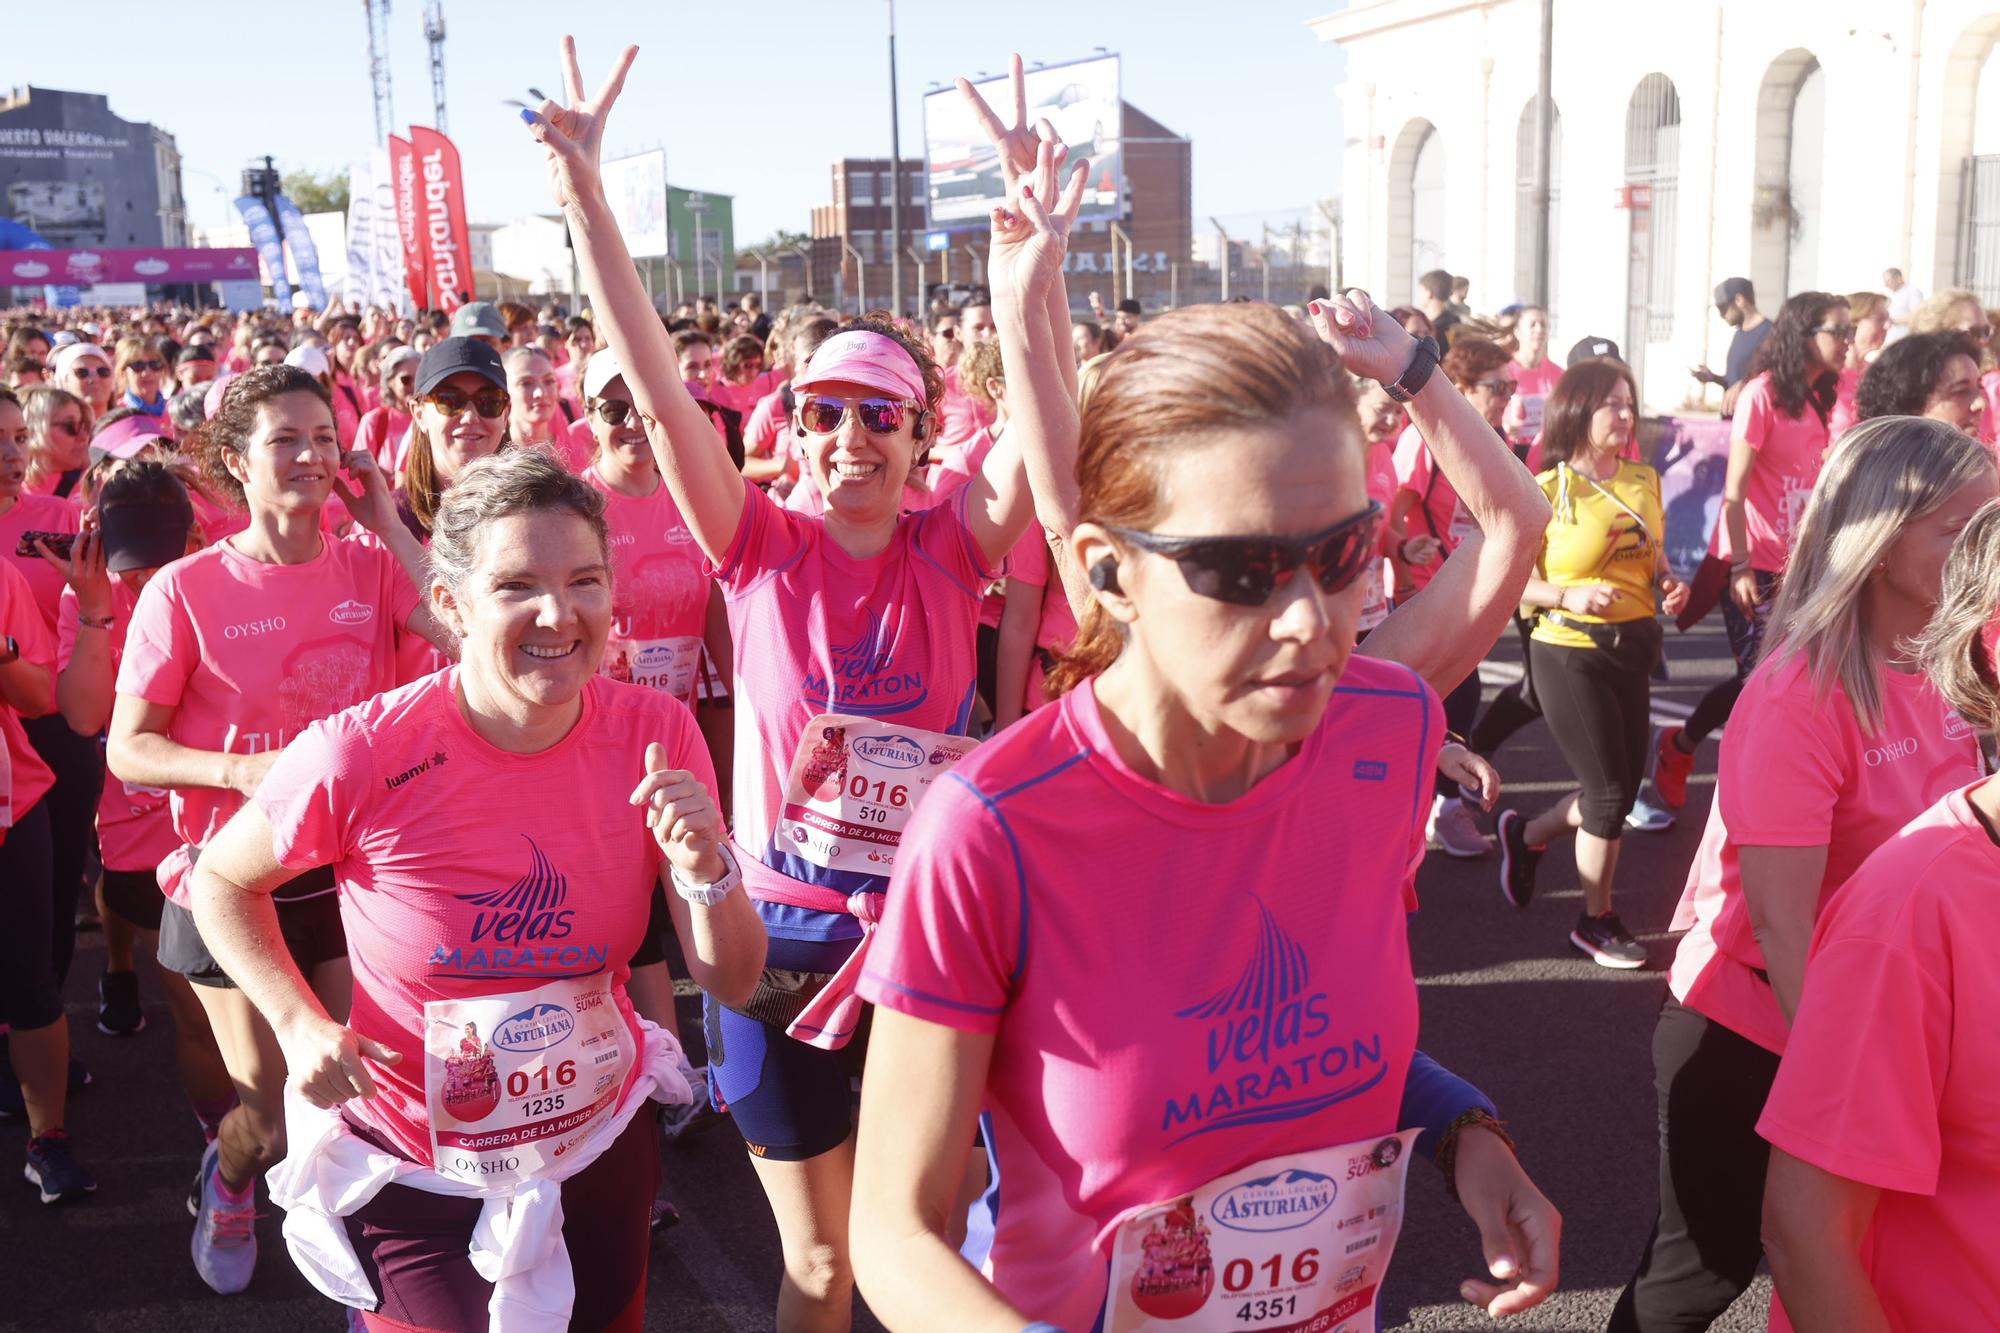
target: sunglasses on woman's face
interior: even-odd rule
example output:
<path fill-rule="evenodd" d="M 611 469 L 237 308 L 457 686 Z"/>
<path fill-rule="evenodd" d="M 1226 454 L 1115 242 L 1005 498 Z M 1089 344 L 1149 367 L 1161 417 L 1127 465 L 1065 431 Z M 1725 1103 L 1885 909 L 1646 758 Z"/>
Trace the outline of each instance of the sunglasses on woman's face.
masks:
<path fill-rule="evenodd" d="M 129 360 L 126 364 L 127 369 L 138 372 L 157 372 L 164 369 L 164 362 L 156 359 Z"/>
<path fill-rule="evenodd" d="M 470 407 L 481 417 L 487 419 L 498 418 L 507 412 L 510 402 L 509 396 L 504 390 L 489 388 L 470 395 L 451 389 L 439 389 L 424 397 L 423 401 L 447 418 L 457 418 Z"/>
<path fill-rule="evenodd" d="M 1264 606 L 1278 586 L 1303 565 L 1310 565 L 1322 591 L 1334 595 L 1349 587 L 1366 566 L 1376 547 L 1382 505 L 1372 501 L 1368 507 L 1320 532 L 1297 538 L 1269 537 L 1174 537 L 1116 527 L 1106 529 L 1141 549 L 1176 561 L 1190 590 L 1205 597 L 1240 606 Z"/>
<path fill-rule="evenodd" d="M 1817 325 L 1810 331 L 1815 334 L 1824 334 L 1832 336 L 1838 341 L 1850 341 L 1854 338 L 1856 331 L 1855 325 L 1848 323 Z"/>
<path fill-rule="evenodd" d="M 84 432 L 84 428 L 80 420 L 69 418 L 63 419 L 52 419 L 49 423 L 49 428 L 54 431 L 59 431 L 72 438 L 80 437 Z"/>
<path fill-rule="evenodd" d="M 623 426 L 636 410 L 635 405 L 629 401 L 618 399 L 601 399 L 593 405 L 592 410 L 603 422 L 614 428 Z"/>
<path fill-rule="evenodd" d="M 879 397 L 854 400 L 808 395 L 800 400 L 798 408 L 800 420 L 808 432 L 816 434 L 832 434 L 839 430 L 850 409 L 856 412 L 864 430 L 872 435 L 892 435 L 900 428 L 913 404 Z"/>
<path fill-rule="evenodd" d="M 100 366 L 98 367 L 75 367 L 71 371 L 79 380 L 93 378 L 110 378 L 114 372 L 109 366 Z"/>

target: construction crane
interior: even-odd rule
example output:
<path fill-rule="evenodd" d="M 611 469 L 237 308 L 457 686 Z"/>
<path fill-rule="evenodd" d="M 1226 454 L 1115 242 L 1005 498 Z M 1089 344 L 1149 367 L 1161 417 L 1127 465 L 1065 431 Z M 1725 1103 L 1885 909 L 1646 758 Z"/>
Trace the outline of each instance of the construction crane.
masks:
<path fill-rule="evenodd" d="M 369 68 L 373 94 L 375 125 L 378 144 L 385 143 L 387 137 L 396 127 L 394 112 L 389 55 L 388 26 L 391 0 L 363 0 L 367 21 L 367 40 Z"/>
<path fill-rule="evenodd" d="M 426 0 L 424 15 L 424 34 L 429 45 L 431 78 L 435 117 L 435 128 L 441 133 L 447 133 L 444 54 L 444 43 L 446 31 L 442 10 L 441 0 Z"/>

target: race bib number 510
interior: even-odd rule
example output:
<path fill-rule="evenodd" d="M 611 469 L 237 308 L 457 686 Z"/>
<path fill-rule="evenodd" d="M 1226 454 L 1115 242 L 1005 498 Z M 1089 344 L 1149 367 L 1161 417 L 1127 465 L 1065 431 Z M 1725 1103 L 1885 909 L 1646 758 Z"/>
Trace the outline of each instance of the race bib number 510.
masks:
<path fill-rule="evenodd" d="M 977 740 L 842 714 L 822 714 L 811 720 L 801 738 L 787 778 L 776 835 L 780 848 L 823 866 L 886 876 L 910 816 L 931 786 L 977 746 Z"/>
<path fill-rule="evenodd" d="M 1399 1134 L 1263 1161 L 1224 1176 L 1179 1199 L 1136 1210 L 1121 1222 L 1113 1238 L 1105 1333 L 1222 1333 L 1226 1330 L 1256 1330 L 1260 1333 L 1375 1333 L 1377 1299 L 1400 1230 L 1409 1151 L 1420 1131 L 1407 1129 Z"/>

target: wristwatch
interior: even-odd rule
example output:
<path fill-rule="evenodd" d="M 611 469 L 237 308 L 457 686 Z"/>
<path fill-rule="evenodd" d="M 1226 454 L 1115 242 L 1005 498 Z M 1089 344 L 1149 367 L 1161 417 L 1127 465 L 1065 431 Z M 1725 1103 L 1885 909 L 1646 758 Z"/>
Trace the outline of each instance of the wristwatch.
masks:
<path fill-rule="evenodd" d="M 1410 363 L 1397 380 L 1384 386 L 1391 399 L 1400 403 L 1409 403 L 1423 387 L 1441 360 L 1440 346 L 1433 337 L 1424 336 L 1415 340 L 1415 350 Z"/>
<path fill-rule="evenodd" d="M 712 882 L 701 884 L 685 878 L 678 867 L 669 862 L 670 879 L 677 894 L 691 904 L 704 907 L 713 907 L 722 901 L 742 883 L 740 867 L 729 848 L 725 845 L 718 849 L 727 866 L 724 876 Z"/>

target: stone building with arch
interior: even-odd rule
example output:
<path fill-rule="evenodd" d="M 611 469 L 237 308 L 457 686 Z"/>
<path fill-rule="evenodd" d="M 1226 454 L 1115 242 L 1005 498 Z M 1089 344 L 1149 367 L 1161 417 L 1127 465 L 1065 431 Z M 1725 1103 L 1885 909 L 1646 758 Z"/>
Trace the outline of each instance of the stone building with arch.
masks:
<path fill-rule="evenodd" d="M 1879 289 L 1882 269 L 1896 265 L 1926 291 L 1962 284 L 2000 305 L 2000 7 L 1992 0 L 1829 0 L 1813 6 L 1754 0 L 1554 0 L 1551 290 L 1557 349 L 1588 334 L 1616 338 L 1636 368 L 1648 407 L 1669 411 L 1701 396 L 1687 368 L 1720 362 L 1730 334 L 1709 303 L 1712 286 L 1727 276 L 1749 276 L 1768 314 L 1792 291 Z M 1470 278 L 1474 308 L 1490 311 L 1531 293 L 1535 251 L 1534 149 L 1540 42 L 1539 0 L 1371 0 L 1309 22 L 1315 35 L 1346 50 L 1343 262 L 1348 279 L 1393 304 L 1411 300 L 1416 276 L 1434 267 Z"/>

